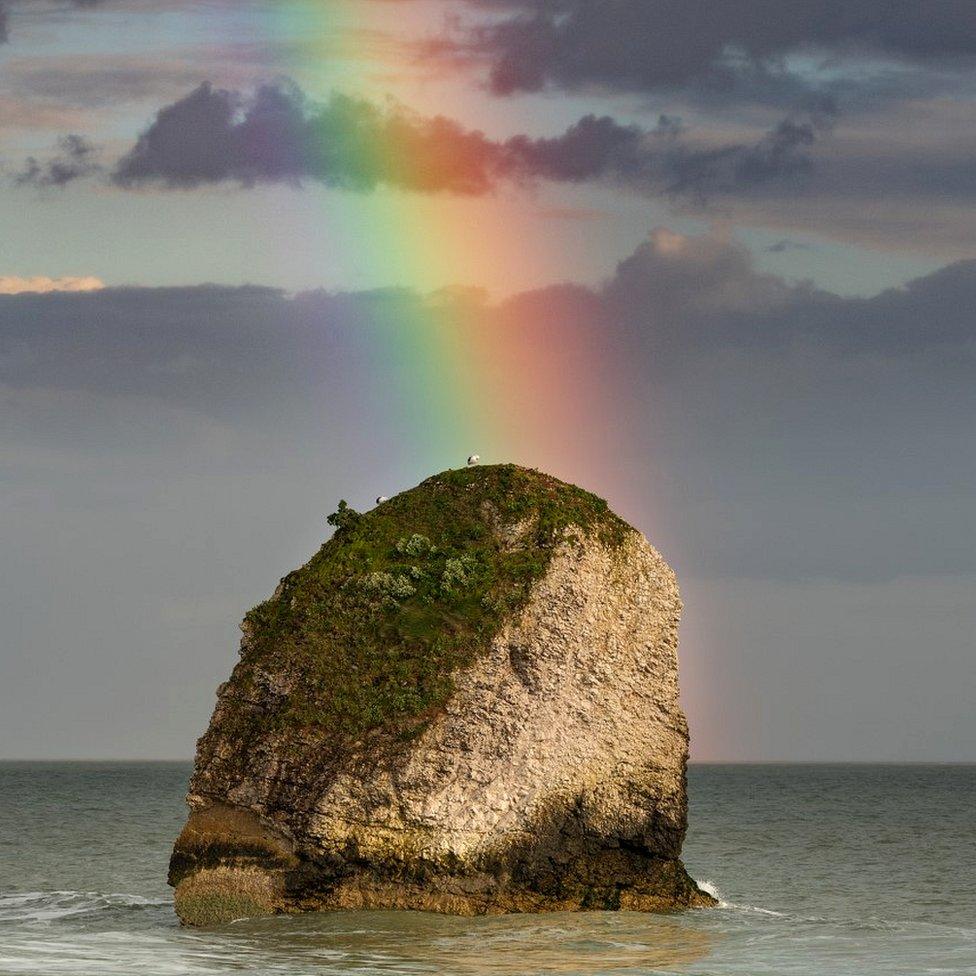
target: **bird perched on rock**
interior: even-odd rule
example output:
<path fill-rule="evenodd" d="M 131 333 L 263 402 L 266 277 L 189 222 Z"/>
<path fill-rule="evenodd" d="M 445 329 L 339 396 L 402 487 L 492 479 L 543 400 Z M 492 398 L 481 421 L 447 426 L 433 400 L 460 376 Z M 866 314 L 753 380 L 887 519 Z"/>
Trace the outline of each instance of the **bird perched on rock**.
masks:
<path fill-rule="evenodd" d="M 472 466 L 478 464 L 480 460 L 480 456 L 476 454 L 473 454 L 468 457 L 467 462 L 467 466 Z"/>
<path fill-rule="evenodd" d="M 388 497 L 386 496 L 381 495 L 376 498 L 376 503 L 377 505 L 382 503 L 388 500 Z"/>

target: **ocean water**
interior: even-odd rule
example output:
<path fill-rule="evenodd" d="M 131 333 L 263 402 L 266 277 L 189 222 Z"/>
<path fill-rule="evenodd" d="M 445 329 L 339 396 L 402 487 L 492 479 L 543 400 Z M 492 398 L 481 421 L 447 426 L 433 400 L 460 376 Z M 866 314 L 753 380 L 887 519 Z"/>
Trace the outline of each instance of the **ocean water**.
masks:
<path fill-rule="evenodd" d="M 242 921 L 210 932 L 181 929 L 175 919 L 165 878 L 169 849 L 182 824 L 189 764 L 0 763 L 0 973 L 149 976 L 177 974 L 534 974 L 814 974 L 820 976 L 890 974 L 976 974 L 976 766 L 751 765 L 693 766 L 689 773 L 691 827 L 684 854 L 688 869 L 722 899 L 721 908 L 663 916 L 599 913 L 460 919 L 412 913 L 349 913 Z"/>

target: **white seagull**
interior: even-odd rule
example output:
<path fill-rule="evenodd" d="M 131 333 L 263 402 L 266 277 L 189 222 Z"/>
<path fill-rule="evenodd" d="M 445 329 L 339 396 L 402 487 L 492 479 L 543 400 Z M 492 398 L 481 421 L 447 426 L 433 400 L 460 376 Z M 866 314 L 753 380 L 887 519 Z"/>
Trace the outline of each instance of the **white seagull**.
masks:
<path fill-rule="evenodd" d="M 376 504 L 378 505 L 388 500 L 388 497 L 386 496 L 381 495 L 376 498 Z"/>
<path fill-rule="evenodd" d="M 473 454 L 468 457 L 467 462 L 467 466 L 472 466 L 477 465 L 480 461 L 480 456 L 476 454 Z"/>

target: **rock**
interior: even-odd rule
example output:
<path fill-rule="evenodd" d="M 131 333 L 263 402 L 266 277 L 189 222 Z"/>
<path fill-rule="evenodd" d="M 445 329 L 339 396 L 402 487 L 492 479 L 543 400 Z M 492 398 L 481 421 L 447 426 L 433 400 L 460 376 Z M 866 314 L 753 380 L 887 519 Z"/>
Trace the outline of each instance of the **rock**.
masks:
<path fill-rule="evenodd" d="M 221 688 L 209 729 L 200 740 L 188 800 L 191 813 L 169 864 L 178 915 L 187 924 L 209 924 L 247 915 L 320 909 L 401 908 L 464 914 L 591 909 L 666 910 L 714 903 L 687 875 L 679 857 L 686 826 L 687 725 L 678 702 L 677 629 L 681 605 L 673 573 L 647 541 L 592 495 L 540 473 L 504 464 L 444 472 L 362 516 L 343 504 L 330 520 L 338 531 L 303 568 L 284 578 L 272 598 L 245 617 L 240 661 Z"/>

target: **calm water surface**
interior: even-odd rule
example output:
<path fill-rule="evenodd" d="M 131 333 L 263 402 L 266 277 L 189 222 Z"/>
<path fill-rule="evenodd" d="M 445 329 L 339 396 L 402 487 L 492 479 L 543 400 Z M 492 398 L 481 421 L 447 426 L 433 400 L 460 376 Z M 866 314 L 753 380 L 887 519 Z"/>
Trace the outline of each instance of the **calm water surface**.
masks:
<path fill-rule="evenodd" d="M 164 879 L 170 847 L 182 824 L 189 764 L 0 763 L 0 974 L 125 974 L 453 974 L 815 974 L 821 976 L 976 974 L 976 766 L 695 766 L 690 770 L 691 826 L 684 856 L 690 872 L 720 896 L 722 908 L 661 917 L 611 913 L 460 919 L 411 913 L 352 913 L 245 921 L 204 933 L 178 927 Z"/>

